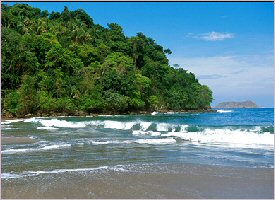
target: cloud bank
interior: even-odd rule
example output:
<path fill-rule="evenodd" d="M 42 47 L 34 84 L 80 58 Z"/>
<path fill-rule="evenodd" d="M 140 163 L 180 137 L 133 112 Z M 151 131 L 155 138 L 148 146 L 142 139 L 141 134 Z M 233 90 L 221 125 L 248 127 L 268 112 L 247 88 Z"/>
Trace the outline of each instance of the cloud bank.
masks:
<path fill-rule="evenodd" d="M 243 56 L 227 56 L 205 57 L 194 57 L 170 58 L 171 63 L 177 63 L 183 68 L 195 74 L 198 78 L 200 83 L 207 85 L 212 89 L 214 98 L 218 101 L 222 99 L 231 100 L 243 100 L 257 98 L 266 97 L 270 98 L 269 102 L 273 102 L 274 86 L 274 71 L 273 66 L 274 60 L 273 55 L 247 55 Z M 214 101 L 215 104 L 218 103 Z"/>

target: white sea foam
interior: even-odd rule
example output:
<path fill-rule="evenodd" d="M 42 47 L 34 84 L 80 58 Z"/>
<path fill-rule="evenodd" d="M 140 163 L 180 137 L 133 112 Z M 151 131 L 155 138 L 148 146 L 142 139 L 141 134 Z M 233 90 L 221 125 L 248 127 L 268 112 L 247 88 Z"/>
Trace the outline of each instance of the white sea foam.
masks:
<path fill-rule="evenodd" d="M 55 144 L 53 145 L 45 146 L 39 149 L 44 150 L 46 150 L 59 149 L 71 147 L 71 144 L 61 144 L 57 145 L 59 144 Z"/>
<path fill-rule="evenodd" d="M 170 124 L 164 123 L 158 123 L 157 126 L 157 131 L 168 131 L 169 125 Z"/>
<path fill-rule="evenodd" d="M 56 149 L 61 149 L 71 147 L 71 144 L 54 144 L 52 145 L 40 146 L 36 148 L 30 148 L 14 149 L 10 149 L 2 150 L 1 153 L 4 154 L 8 154 L 25 153 L 29 152 L 44 151 Z"/>
<path fill-rule="evenodd" d="M 20 128 L 18 128 L 6 127 L 1 127 L 5 130 L 18 129 Z"/>
<path fill-rule="evenodd" d="M 123 122 L 119 121 L 107 120 L 94 120 L 79 122 L 72 122 L 64 120 L 56 119 L 35 118 L 31 118 L 29 119 L 25 119 L 24 122 L 28 122 L 39 123 L 44 127 L 37 127 L 37 129 L 45 129 L 66 128 L 83 128 L 87 126 L 97 126 L 95 127 L 101 126 L 105 128 L 123 130 L 128 130 L 132 129 L 135 125 L 139 125 L 140 129 L 138 130 L 143 131 L 148 131 L 149 128 L 152 124 L 152 122 L 138 121 Z M 188 126 L 186 125 L 175 125 L 167 123 L 156 123 L 156 126 L 157 132 L 164 131 L 175 131 L 177 127 L 181 127 L 180 131 L 181 130 L 183 130 Z M 157 135 L 159 134 L 154 134 Z"/>
<path fill-rule="evenodd" d="M 83 123 L 79 122 L 69 122 L 65 120 L 52 119 L 50 120 L 40 120 L 40 123 L 44 126 L 48 127 L 53 126 L 58 127 L 62 127 L 79 128 L 87 126 Z"/>
<path fill-rule="evenodd" d="M 99 145 L 110 144 L 128 144 L 133 142 L 129 140 L 127 140 L 122 141 L 116 140 L 101 141 L 96 141 L 92 140 L 87 143 L 91 143 L 95 145 Z"/>
<path fill-rule="evenodd" d="M 115 121 L 107 120 L 105 121 L 104 122 L 104 128 L 118 129 L 123 130 L 128 130 L 132 128 L 136 123 L 137 122 L 123 122 Z"/>
<path fill-rule="evenodd" d="M 36 149 L 5 149 L 7 150 L 2 150 L 1 153 L 4 154 L 10 154 L 21 153 L 33 151 Z"/>
<path fill-rule="evenodd" d="M 253 129 L 249 129 L 249 132 L 260 132 L 261 131 L 261 127 L 259 126 L 254 127 Z"/>
<path fill-rule="evenodd" d="M 117 129 L 124 130 L 128 130 L 132 128 L 137 122 L 124 122 L 108 120 L 103 121 L 99 120 L 93 121 L 75 122 L 65 121 L 67 120 L 51 119 L 43 119 L 31 118 L 24 121 L 27 122 L 33 122 L 42 124 L 45 127 L 38 127 L 38 129 L 51 129 L 50 127 L 69 128 L 82 128 L 88 126 L 103 126 L 104 128 Z"/>
<path fill-rule="evenodd" d="M 85 127 L 86 125 L 85 123 L 79 122 L 69 122 L 65 120 L 51 119 L 34 118 L 36 117 L 24 120 L 24 122 L 32 122 L 36 123 L 38 122 L 42 124 L 43 126 L 48 127 L 61 127 L 78 128 Z M 46 127 L 45 129 L 47 129 Z"/>
<path fill-rule="evenodd" d="M 1 173 L 1 179 L 11 179 L 24 177 L 25 176 L 20 174 L 6 173 Z"/>
<path fill-rule="evenodd" d="M 182 134 L 187 134 L 184 132 L 167 132 L 169 133 L 161 134 L 161 136 L 170 137 L 180 137 L 181 138 L 185 136 Z"/>
<path fill-rule="evenodd" d="M 34 176 L 42 174 L 56 174 L 70 172 L 81 172 L 92 171 L 109 170 L 119 172 L 124 172 L 128 170 L 123 167 L 124 166 L 118 165 L 116 166 L 102 166 L 94 168 L 85 168 L 67 169 L 57 169 L 49 171 L 44 170 L 36 171 L 27 171 L 19 173 L 2 173 L 1 175 L 1 179 L 8 179 L 19 178 L 29 176 Z"/>
<path fill-rule="evenodd" d="M 135 140 L 136 143 L 143 144 L 169 144 L 174 143 L 177 141 L 173 138 L 164 138 L 162 139 L 141 139 Z"/>
<path fill-rule="evenodd" d="M 146 131 L 137 130 L 133 130 L 132 133 L 134 135 L 145 135 L 158 136 L 162 134 L 160 132 Z"/>
<path fill-rule="evenodd" d="M 114 142 L 110 141 L 92 141 L 92 144 L 99 144 L 97 145 L 104 144 L 109 144 Z"/>
<path fill-rule="evenodd" d="M 16 122 L 20 122 L 24 120 L 25 119 L 14 119 L 12 120 L 5 120 L 8 122 L 12 122 L 10 123 Z"/>
<path fill-rule="evenodd" d="M 164 113 L 165 114 L 169 114 L 167 115 L 174 114 L 176 113 L 174 112 L 170 112 L 172 111 L 168 112 Z"/>
<path fill-rule="evenodd" d="M 4 121 L 0 123 L 2 124 L 0 125 L 4 125 L 9 124 L 12 122 Z"/>
<path fill-rule="evenodd" d="M 22 119 L 12 119 L 14 120 L 9 120 L 1 121 L 1 125 L 5 125 L 17 122 L 25 121 Z"/>
<path fill-rule="evenodd" d="M 146 131 L 151 125 L 153 123 L 149 122 L 139 122 L 140 128 L 142 131 Z"/>
<path fill-rule="evenodd" d="M 218 113 L 229 113 L 233 112 L 233 110 L 217 110 Z"/>
<path fill-rule="evenodd" d="M 188 125 L 178 125 L 166 123 L 157 123 L 157 131 L 165 132 L 168 131 L 172 131 L 172 132 L 176 131 L 176 128 L 180 127 L 179 131 L 183 130 L 184 132 L 184 129 L 188 127 Z"/>
<path fill-rule="evenodd" d="M 155 115 L 159 113 L 157 112 L 155 112 L 155 111 L 151 113 L 151 115 Z"/>
<path fill-rule="evenodd" d="M 89 171 L 104 169 L 106 169 L 109 167 L 105 166 L 100 166 L 102 167 L 94 168 L 84 168 L 68 169 L 58 169 L 50 171 L 29 171 L 26 173 L 35 174 L 54 174 L 58 173 L 73 172 Z"/>
<path fill-rule="evenodd" d="M 181 126 L 180 132 L 187 132 L 187 128 L 190 126 L 186 125 L 181 125 L 180 128 Z"/>
<path fill-rule="evenodd" d="M 33 118 L 25 119 L 24 122 L 39 122 L 40 119 L 39 119 L 35 117 L 31 117 Z"/>
<path fill-rule="evenodd" d="M 216 144 L 225 143 L 233 147 L 250 147 L 248 146 L 254 147 L 261 146 L 261 147 L 264 145 L 269 148 L 274 146 L 274 134 L 266 133 L 249 132 L 249 131 L 237 129 L 238 130 L 224 129 L 210 129 L 208 128 L 201 132 L 189 132 L 183 133 L 171 132 L 164 134 L 161 135 L 163 136 L 167 136 L 171 137 L 172 136 L 179 137 L 185 140 L 190 140 L 191 142 L 195 142 L 211 144 Z"/>

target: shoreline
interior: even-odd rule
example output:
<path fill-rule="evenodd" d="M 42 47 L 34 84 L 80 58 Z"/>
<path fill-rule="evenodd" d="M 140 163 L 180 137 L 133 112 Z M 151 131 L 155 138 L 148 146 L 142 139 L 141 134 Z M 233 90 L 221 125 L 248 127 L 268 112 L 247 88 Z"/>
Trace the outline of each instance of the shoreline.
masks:
<path fill-rule="evenodd" d="M 15 144 L 29 144 L 34 143 L 37 141 L 29 137 L 23 137 L 7 136 L 2 136 L 1 134 L 1 143 L 2 145 Z"/>
<path fill-rule="evenodd" d="M 196 199 L 224 198 L 241 199 L 241 198 L 248 199 L 273 199 L 274 195 L 274 169 L 260 168 L 245 168 L 231 167 L 215 166 L 195 164 L 185 164 L 158 164 L 154 167 L 143 168 L 139 171 L 110 170 L 106 169 L 98 171 L 74 172 L 57 173 L 11 179 L 2 179 L 2 198 L 11 199 L 19 198 L 28 199 L 40 199 L 59 198 L 97 199 L 124 198 L 128 199 L 145 198 L 143 199 L 151 198 Z"/>
<path fill-rule="evenodd" d="M 78 117 L 85 117 L 89 116 L 94 117 L 102 115 L 146 115 L 151 114 L 154 112 L 163 114 L 164 113 L 172 112 L 177 113 L 213 113 L 217 112 L 216 110 L 212 109 L 200 109 L 198 110 L 180 110 L 176 111 L 174 110 L 170 110 L 150 111 L 141 111 L 125 113 L 113 113 L 109 112 L 103 113 L 92 113 L 76 112 L 76 114 L 72 115 L 71 115 L 67 113 L 61 113 L 41 114 L 29 114 L 22 116 L 21 116 L 1 115 L 1 121 L 4 120 L 23 119 L 34 117 L 65 117 L 69 116 Z"/>

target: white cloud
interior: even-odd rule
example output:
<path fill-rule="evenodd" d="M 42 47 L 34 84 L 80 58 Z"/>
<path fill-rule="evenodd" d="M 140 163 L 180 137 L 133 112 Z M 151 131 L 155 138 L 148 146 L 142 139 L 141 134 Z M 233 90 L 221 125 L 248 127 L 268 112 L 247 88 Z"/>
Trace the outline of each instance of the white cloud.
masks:
<path fill-rule="evenodd" d="M 195 34 L 190 33 L 187 35 L 192 37 L 192 38 L 205 40 L 208 41 L 220 41 L 228 39 L 231 39 L 235 37 L 236 36 L 232 33 L 228 33 L 214 32 L 213 30 L 213 32 L 198 34 L 197 35 Z"/>
<path fill-rule="evenodd" d="M 244 56 L 226 56 L 208 57 L 170 58 L 171 63 L 177 63 L 183 68 L 195 74 L 200 83 L 207 85 L 212 89 L 214 98 L 221 97 L 229 99 L 250 99 L 257 96 L 273 96 L 274 80 L 274 70 L 273 66 L 274 60 L 273 55 L 248 55 Z"/>

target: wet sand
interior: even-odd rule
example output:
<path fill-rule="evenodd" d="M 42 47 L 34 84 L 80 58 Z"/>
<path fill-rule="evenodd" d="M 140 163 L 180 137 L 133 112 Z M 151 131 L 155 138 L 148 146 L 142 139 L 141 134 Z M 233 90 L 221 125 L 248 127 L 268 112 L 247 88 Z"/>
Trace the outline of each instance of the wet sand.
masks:
<path fill-rule="evenodd" d="M 32 143 L 36 142 L 36 141 L 28 137 L 22 137 L 6 136 L 1 136 L 1 142 L 2 146 L 4 144 L 25 144 Z"/>
<path fill-rule="evenodd" d="M 259 168 L 255 169 L 224 167 L 206 166 L 189 164 L 179 165 L 174 165 L 170 164 L 161 170 L 155 170 L 145 169 L 139 172 L 119 171 L 87 172 L 70 172 L 55 174 L 43 174 L 36 176 L 13 179 L 2 180 L 2 198 L 7 198 L 11 199 L 16 198 L 26 199 L 33 198 L 39 199 L 58 198 L 76 198 L 80 199 L 103 198 L 128 198 L 132 199 L 139 198 L 175 198 L 185 199 L 196 198 L 214 198 L 219 199 L 226 198 L 235 199 L 233 198 L 258 199 L 274 199 L 274 169 L 265 169 Z"/>

